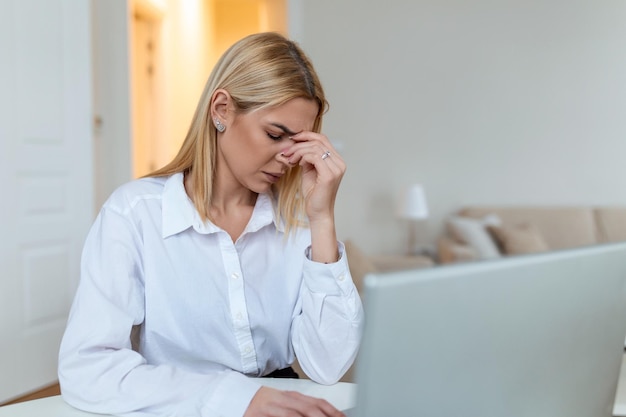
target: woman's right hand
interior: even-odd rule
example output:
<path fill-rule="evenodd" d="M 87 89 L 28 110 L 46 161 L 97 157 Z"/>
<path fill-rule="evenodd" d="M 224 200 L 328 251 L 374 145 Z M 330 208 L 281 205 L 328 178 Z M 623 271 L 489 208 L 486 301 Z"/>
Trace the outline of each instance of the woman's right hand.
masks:
<path fill-rule="evenodd" d="M 325 400 L 304 395 L 298 392 L 292 391 L 283 391 L 267 387 L 261 387 L 252 399 L 243 417 L 345 417 L 345 415 Z"/>

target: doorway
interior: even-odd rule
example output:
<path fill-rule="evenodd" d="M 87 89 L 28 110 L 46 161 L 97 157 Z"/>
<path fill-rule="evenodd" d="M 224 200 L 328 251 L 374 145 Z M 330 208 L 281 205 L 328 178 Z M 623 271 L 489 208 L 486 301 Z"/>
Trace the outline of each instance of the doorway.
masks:
<path fill-rule="evenodd" d="M 287 0 L 163 0 L 132 0 L 129 46 L 130 50 L 131 98 L 131 124 L 132 176 L 136 178 L 147 174 L 169 162 L 175 155 L 183 141 L 202 90 L 212 68 L 221 54 L 234 42 L 249 34 L 271 30 L 287 35 Z"/>

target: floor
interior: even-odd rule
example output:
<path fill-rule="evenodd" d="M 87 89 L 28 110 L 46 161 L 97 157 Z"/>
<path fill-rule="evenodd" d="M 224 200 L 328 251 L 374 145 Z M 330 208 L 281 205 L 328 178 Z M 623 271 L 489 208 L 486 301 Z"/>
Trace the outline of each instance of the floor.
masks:
<path fill-rule="evenodd" d="M 60 393 L 60 388 L 58 383 L 46 387 L 34 392 L 15 399 L 4 403 L 1 403 L 0 406 L 18 403 L 20 402 L 32 400 L 61 394 Z"/>

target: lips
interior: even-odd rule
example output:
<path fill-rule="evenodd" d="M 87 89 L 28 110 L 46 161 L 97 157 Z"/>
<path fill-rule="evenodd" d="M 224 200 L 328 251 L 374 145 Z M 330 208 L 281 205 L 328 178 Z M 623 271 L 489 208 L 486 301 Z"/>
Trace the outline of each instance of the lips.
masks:
<path fill-rule="evenodd" d="M 275 183 L 281 179 L 282 173 L 272 173 L 264 172 L 265 175 L 271 183 Z"/>

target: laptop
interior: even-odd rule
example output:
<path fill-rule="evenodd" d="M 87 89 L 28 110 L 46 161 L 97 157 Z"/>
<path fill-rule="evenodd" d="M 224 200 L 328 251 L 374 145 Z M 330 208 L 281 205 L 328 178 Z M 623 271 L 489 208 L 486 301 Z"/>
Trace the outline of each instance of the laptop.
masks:
<path fill-rule="evenodd" d="M 452 417 L 610 417 L 612 412 L 626 335 L 626 242 L 561 251 L 401 272 L 369 274 L 364 281 L 365 328 L 356 370 L 357 391 L 355 408 L 346 412 L 351 417 Z"/>

